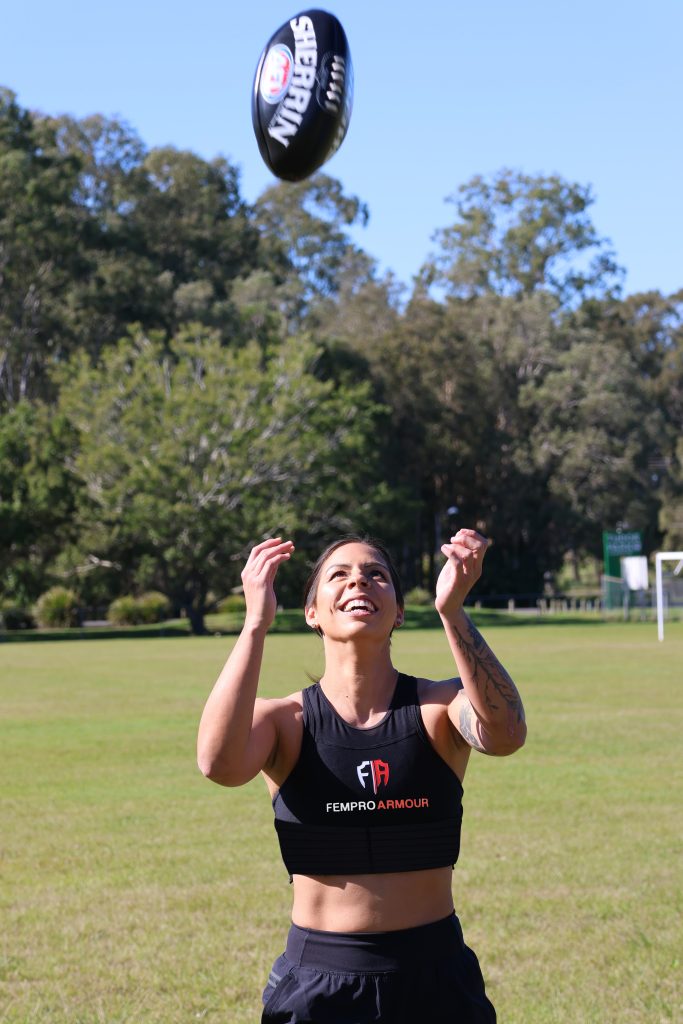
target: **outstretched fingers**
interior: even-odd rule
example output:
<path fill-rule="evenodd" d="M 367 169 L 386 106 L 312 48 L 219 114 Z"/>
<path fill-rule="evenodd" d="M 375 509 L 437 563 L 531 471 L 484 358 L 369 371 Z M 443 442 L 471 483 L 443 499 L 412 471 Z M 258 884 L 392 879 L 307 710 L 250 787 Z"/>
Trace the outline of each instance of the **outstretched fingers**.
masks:
<path fill-rule="evenodd" d="M 251 578 L 263 580 L 272 580 L 280 564 L 289 559 L 294 549 L 294 544 L 290 540 L 283 541 L 280 537 L 268 539 L 252 548 L 242 574 L 243 579 L 247 576 Z"/>

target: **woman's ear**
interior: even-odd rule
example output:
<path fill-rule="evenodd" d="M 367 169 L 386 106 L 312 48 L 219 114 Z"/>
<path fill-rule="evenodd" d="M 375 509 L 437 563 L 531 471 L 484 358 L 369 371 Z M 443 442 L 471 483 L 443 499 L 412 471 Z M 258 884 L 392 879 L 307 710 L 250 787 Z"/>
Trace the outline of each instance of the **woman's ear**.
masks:
<path fill-rule="evenodd" d="M 404 621 L 404 609 L 398 607 L 397 614 L 395 624 L 396 628 L 402 626 Z"/>
<path fill-rule="evenodd" d="M 319 627 L 317 625 L 316 610 L 314 605 L 308 605 L 305 609 L 305 616 L 306 622 L 309 627 L 313 629 L 317 629 Z"/>

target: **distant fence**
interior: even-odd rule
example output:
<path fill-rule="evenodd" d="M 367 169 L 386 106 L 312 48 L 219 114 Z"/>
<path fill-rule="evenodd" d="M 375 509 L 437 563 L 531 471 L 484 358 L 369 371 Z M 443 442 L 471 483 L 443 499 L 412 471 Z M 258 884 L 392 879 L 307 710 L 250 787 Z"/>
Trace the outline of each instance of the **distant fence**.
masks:
<path fill-rule="evenodd" d="M 498 610 L 504 610 L 512 612 L 535 612 L 539 614 L 548 614 L 564 612 L 592 612 L 601 610 L 602 606 L 601 597 L 599 593 L 577 597 L 572 595 L 532 592 L 530 593 L 508 593 L 485 595 L 480 596 L 474 595 L 470 604 L 476 608 Z"/>

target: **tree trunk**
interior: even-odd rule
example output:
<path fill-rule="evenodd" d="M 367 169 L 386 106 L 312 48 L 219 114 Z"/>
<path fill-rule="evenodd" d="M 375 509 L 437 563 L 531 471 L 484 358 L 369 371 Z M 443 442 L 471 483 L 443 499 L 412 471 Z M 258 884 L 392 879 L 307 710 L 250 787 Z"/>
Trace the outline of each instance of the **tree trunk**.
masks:
<path fill-rule="evenodd" d="M 191 629 L 192 635 L 206 635 L 207 631 L 205 626 L 204 617 L 204 607 L 196 608 L 189 604 L 185 608 Z"/>

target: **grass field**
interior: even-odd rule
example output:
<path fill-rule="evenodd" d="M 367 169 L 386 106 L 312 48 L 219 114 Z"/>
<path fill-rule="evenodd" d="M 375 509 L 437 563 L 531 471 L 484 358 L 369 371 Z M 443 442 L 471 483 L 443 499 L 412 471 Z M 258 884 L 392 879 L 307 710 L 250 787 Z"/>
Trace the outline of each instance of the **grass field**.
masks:
<path fill-rule="evenodd" d="M 287 930 L 290 893 L 274 835 L 269 801 L 260 779 L 239 790 L 224 790 L 204 780 L 195 767 L 194 742 L 203 702 L 233 640 L 213 637 L 0 644 L 0 1020 L 5 1024 L 253 1024 L 259 1020 L 259 993 Z M 473 756 L 465 783 L 464 837 L 453 890 L 467 941 L 477 951 L 501 1024 L 654 1024 L 683 1021 L 683 821 L 681 738 L 683 734 L 683 624 L 672 624 L 662 645 L 652 624 L 605 624 L 487 627 L 486 636 L 518 682 L 528 711 L 529 737 L 525 749 L 508 760 Z M 269 696 L 297 689 L 322 667 L 317 638 L 281 635 L 269 639 L 262 689 Z M 436 676 L 452 674 L 445 642 L 436 630 L 413 630 L 395 636 L 395 662 L 403 669 Z"/>

